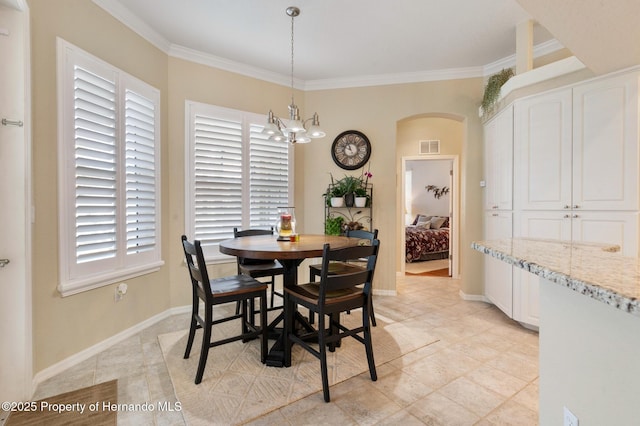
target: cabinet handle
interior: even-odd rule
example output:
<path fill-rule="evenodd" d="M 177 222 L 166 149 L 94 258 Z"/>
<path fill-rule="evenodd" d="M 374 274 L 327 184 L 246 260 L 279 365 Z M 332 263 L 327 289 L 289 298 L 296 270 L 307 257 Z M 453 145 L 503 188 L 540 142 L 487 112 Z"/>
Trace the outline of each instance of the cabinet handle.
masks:
<path fill-rule="evenodd" d="M 494 205 L 493 207 L 492 205 L 492 209 L 498 209 L 499 206 L 498 205 Z"/>
<path fill-rule="evenodd" d="M 570 205 L 566 205 L 565 204 L 564 209 L 570 209 L 571 208 Z"/>
<path fill-rule="evenodd" d="M 493 213 L 492 216 L 497 217 L 500 215 L 497 213 Z"/>
<path fill-rule="evenodd" d="M 578 209 L 579 207 L 579 205 L 575 205 L 574 204 L 573 209 Z"/>
<path fill-rule="evenodd" d="M 568 214 L 566 214 L 562 217 L 566 218 L 570 218 L 570 215 Z"/>
<path fill-rule="evenodd" d="M 576 214 L 575 213 L 572 217 L 574 218 L 578 218 L 579 216 Z"/>

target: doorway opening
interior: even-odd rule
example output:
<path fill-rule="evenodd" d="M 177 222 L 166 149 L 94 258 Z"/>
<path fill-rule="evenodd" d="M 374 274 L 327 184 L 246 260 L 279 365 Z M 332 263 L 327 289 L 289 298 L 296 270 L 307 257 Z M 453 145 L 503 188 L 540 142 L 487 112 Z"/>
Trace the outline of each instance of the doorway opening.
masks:
<path fill-rule="evenodd" d="M 401 273 L 405 274 L 409 271 L 422 275 L 459 277 L 458 251 L 459 159 L 457 155 L 427 155 L 423 156 L 402 157 L 401 182 L 404 232 L 401 233 Z"/>

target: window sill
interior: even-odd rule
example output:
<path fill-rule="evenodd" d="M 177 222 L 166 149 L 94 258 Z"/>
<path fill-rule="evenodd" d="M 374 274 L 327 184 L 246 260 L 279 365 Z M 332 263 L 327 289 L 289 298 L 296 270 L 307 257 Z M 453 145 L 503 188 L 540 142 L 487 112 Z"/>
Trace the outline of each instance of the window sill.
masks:
<path fill-rule="evenodd" d="M 151 273 L 156 272 L 164 265 L 164 261 L 160 260 L 155 262 L 127 269 L 115 271 L 111 273 L 92 276 L 87 278 L 60 283 L 57 288 L 62 297 L 65 297 L 94 289 L 122 281 Z"/>

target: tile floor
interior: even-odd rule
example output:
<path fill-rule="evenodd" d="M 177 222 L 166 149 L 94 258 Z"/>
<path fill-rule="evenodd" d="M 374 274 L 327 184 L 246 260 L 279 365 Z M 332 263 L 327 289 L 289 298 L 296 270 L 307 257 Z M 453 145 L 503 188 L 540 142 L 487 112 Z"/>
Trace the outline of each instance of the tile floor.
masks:
<path fill-rule="evenodd" d="M 402 322 L 418 330 L 427 330 L 440 339 L 437 343 L 424 347 L 378 367 L 378 381 L 373 383 L 365 373 L 333 386 L 331 390 L 332 402 L 325 405 L 320 391 L 253 421 L 251 425 L 301 425 L 305 424 L 378 425 L 538 425 L 538 334 L 521 327 L 489 304 L 461 300 L 459 296 L 459 282 L 453 279 L 415 276 L 398 277 L 398 297 L 374 297 L 376 315 L 389 321 Z M 188 314 L 173 316 L 150 327 L 122 342 L 44 382 L 36 390 L 35 399 L 41 398 L 117 378 L 119 403 L 142 403 L 146 401 L 176 402 L 171 382 L 157 340 L 157 335 L 187 328 Z M 118 425 L 184 425 L 184 419 L 179 411 L 118 412 Z"/>

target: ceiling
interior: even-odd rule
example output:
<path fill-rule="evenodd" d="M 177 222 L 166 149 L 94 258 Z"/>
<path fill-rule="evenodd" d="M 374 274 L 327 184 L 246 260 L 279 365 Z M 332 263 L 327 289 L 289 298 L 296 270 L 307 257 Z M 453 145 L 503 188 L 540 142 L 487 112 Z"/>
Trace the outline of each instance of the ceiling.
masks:
<path fill-rule="evenodd" d="M 170 55 L 205 63 L 225 69 L 284 84 L 290 84 L 291 62 L 291 18 L 284 13 L 288 6 L 298 6 L 302 13 L 295 19 L 294 70 L 296 86 L 313 87 L 333 87 L 453 78 L 460 78 L 486 75 L 512 65 L 516 42 L 515 25 L 531 18 L 515 0 L 393 0 L 377 1 L 373 7 L 371 0 L 185 0 L 92 0 L 97 4 Z M 543 27 L 535 26 L 534 44 L 560 47 Z"/>

